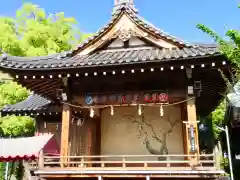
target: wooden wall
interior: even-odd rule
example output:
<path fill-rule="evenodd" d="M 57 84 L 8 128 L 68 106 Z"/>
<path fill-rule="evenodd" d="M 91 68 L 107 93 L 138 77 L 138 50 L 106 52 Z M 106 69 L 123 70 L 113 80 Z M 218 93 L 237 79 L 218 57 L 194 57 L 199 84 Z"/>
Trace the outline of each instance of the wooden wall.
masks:
<path fill-rule="evenodd" d="M 101 119 L 102 117 L 101 130 L 101 154 L 104 155 L 147 155 L 151 154 L 150 151 L 155 151 L 156 155 L 165 155 L 167 150 L 169 154 L 184 154 L 182 129 L 181 108 L 179 105 L 176 105 L 171 107 L 164 107 L 164 112 L 163 116 L 160 116 L 160 107 L 144 107 L 142 111 L 143 111 L 141 117 L 138 113 L 137 107 L 119 107 L 115 108 L 115 112 L 113 116 L 110 115 L 110 109 L 106 108 L 102 110 Z M 145 139 L 150 144 L 147 147 Z M 157 138 L 154 138 L 156 134 Z M 166 139 L 166 145 L 164 143 Z M 144 136 L 147 134 L 145 138 Z"/>
<path fill-rule="evenodd" d="M 94 146 L 96 139 L 96 121 L 93 119 L 86 118 L 83 124 L 79 123 L 78 121 L 74 121 L 70 123 L 70 128 L 69 133 L 70 131 L 69 140 L 69 155 L 75 156 L 80 155 L 88 155 L 95 154 L 96 152 L 96 146 Z M 56 138 L 60 146 L 61 142 L 61 116 L 52 117 L 50 116 L 39 116 L 36 121 L 37 132 L 35 133 L 46 134 L 50 133 L 56 135 Z"/>
<path fill-rule="evenodd" d="M 119 74 L 112 76 L 107 76 L 102 79 L 102 76 L 96 77 L 84 77 L 80 79 L 82 80 L 71 78 L 69 81 L 69 90 L 73 96 L 72 103 L 75 104 L 79 103 L 80 105 L 82 104 L 80 100 L 83 100 L 82 96 L 86 93 L 101 93 L 114 92 L 133 91 L 156 90 L 167 90 L 169 94 L 170 103 L 177 102 L 186 99 L 186 85 L 185 87 L 186 79 L 186 75 L 184 71 L 177 71 L 174 77 L 171 71 L 165 71 L 163 74 L 160 70 L 155 72 L 150 72 L 130 74 L 123 75 Z M 89 111 L 87 110 L 83 112 L 85 121 L 81 127 L 77 122 L 70 122 L 69 139 L 69 151 L 70 155 L 82 155 L 101 154 L 101 145 L 105 142 L 100 142 L 105 139 L 101 139 L 102 134 L 107 132 L 102 132 L 102 124 L 104 124 L 105 118 L 101 119 L 101 115 L 99 115 L 94 118 L 93 119 L 89 118 Z M 38 132 L 48 133 L 48 132 L 56 134 L 60 144 L 61 124 L 61 120 L 62 118 L 60 114 L 53 123 L 53 117 L 41 117 L 38 121 Z M 179 133 L 182 134 L 182 127 L 179 128 Z M 178 116 L 180 120 L 182 120 L 180 114 L 176 116 Z M 114 115 L 111 119 L 115 119 Z M 181 149 L 184 146 L 180 145 Z M 48 121 L 45 124 L 44 121 Z M 113 123 L 115 121 L 110 121 Z M 46 126 L 44 128 L 44 123 Z M 182 145 L 182 140 L 180 140 Z"/>

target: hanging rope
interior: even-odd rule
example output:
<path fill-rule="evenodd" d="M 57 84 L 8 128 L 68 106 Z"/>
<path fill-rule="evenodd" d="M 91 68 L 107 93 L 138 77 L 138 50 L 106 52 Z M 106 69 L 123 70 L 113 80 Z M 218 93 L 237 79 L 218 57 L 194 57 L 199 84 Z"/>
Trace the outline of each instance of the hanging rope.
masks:
<path fill-rule="evenodd" d="M 134 104 L 118 105 L 102 105 L 86 106 L 82 106 L 69 103 L 61 101 L 62 104 L 64 104 L 68 105 L 72 107 L 84 109 L 92 109 L 90 108 L 98 109 L 111 107 L 115 107 L 132 106 L 139 106 L 139 105 L 143 106 L 158 107 L 162 107 L 160 106 L 165 107 L 172 106 L 184 103 L 188 101 L 190 101 L 196 98 L 194 97 L 190 98 L 189 98 L 185 100 L 169 104 L 158 103 L 146 104 Z"/>

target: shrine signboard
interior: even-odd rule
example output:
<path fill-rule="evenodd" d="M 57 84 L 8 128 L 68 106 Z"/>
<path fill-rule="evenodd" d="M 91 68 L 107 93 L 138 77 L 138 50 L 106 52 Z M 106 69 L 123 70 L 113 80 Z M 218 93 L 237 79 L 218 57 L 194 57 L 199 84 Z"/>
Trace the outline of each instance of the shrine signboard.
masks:
<path fill-rule="evenodd" d="M 159 91 L 149 91 L 147 92 L 135 92 L 117 93 L 97 94 L 86 94 L 84 97 L 85 105 L 91 106 L 94 105 L 119 105 L 136 104 L 140 104 L 157 103 L 161 103 L 165 104 L 168 103 L 169 98 L 167 92 Z"/>
<path fill-rule="evenodd" d="M 189 129 L 189 133 L 190 143 L 190 152 L 192 153 L 194 153 L 198 150 L 196 150 L 195 138 L 194 133 L 195 135 L 195 129 L 193 125 L 191 125 Z"/>

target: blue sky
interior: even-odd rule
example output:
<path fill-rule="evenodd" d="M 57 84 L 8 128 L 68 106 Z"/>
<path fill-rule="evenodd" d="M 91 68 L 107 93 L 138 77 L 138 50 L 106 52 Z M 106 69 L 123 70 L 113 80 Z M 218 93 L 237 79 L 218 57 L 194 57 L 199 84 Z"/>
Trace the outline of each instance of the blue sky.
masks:
<path fill-rule="evenodd" d="M 211 43 L 212 41 L 209 37 L 197 29 L 196 28 L 196 24 L 201 23 L 210 27 L 220 34 L 223 35 L 226 29 L 239 29 L 239 20 L 240 10 L 236 7 L 240 4 L 240 0 L 166 0 L 135 0 L 136 7 L 139 11 L 139 14 L 156 26 L 168 33 L 190 42 L 198 42 Z M 66 16 L 74 17 L 78 20 L 80 28 L 85 32 L 95 32 L 110 20 L 114 0 L 32 0 L 31 2 L 38 4 L 45 9 L 48 13 L 65 12 Z M 2 0 L 1 4 L 0 15 L 14 16 L 16 11 L 22 4 L 23 0 Z"/>

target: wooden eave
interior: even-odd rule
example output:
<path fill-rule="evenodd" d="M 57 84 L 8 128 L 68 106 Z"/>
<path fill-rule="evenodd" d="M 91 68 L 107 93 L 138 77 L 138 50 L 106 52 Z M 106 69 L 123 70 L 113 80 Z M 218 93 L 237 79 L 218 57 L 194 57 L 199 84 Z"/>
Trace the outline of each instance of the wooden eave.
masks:
<path fill-rule="evenodd" d="M 150 68 L 154 64 L 159 63 L 166 64 L 166 62 L 169 67 L 177 62 L 184 65 L 186 60 L 191 60 L 191 64 L 199 64 L 199 59 L 204 59 L 207 61 L 213 57 L 220 57 L 224 58 L 220 53 L 216 47 L 202 47 L 185 48 L 180 49 L 178 48 L 165 49 L 153 48 L 146 47 L 146 48 L 127 49 L 111 50 L 107 50 L 99 51 L 88 55 L 78 56 L 80 55 L 62 57 L 58 54 L 50 56 L 40 57 L 21 57 L 9 56 L 0 58 L 0 68 L 4 71 L 20 71 L 28 74 L 28 72 L 33 71 L 41 73 L 46 72 L 50 72 L 75 69 L 77 70 L 82 69 L 89 69 L 101 67 L 109 67 L 127 65 L 131 65 L 135 64 L 136 66 L 141 63 L 148 64 Z"/>
<path fill-rule="evenodd" d="M 28 98 L 18 103 L 14 104 L 5 105 L 0 111 L 4 117 L 4 115 L 14 114 L 18 114 L 25 115 L 23 114 L 32 115 L 37 115 L 41 113 L 44 114 L 50 114 L 48 115 L 60 113 L 62 112 L 62 105 L 45 98 L 39 95 L 35 94 L 31 94 Z"/>
<path fill-rule="evenodd" d="M 135 25 L 137 26 L 132 28 L 131 30 L 135 30 L 139 35 L 144 37 L 151 41 L 151 40 L 155 39 L 158 40 L 162 40 L 172 45 L 167 47 L 176 47 L 181 48 L 188 47 L 192 47 L 194 46 L 168 34 L 157 28 L 136 14 L 136 13 L 132 11 L 132 9 L 125 5 L 122 5 L 115 13 L 112 18 L 110 22 L 106 25 L 99 31 L 97 33 L 82 44 L 76 47 L 72 52 L 74 54 L 79 54 L 81 55 L 85 54 L 85 55 L 97 49 L 111 39 L 117 31 L 122 30 L 119 28 L 124 28 L 122 29 L 128 28 L 129 24 L 127 21 L 120 27 L 117 26 L 118 23 L 126 16 L 128 21 L 132 21 L 130 22 Z M 156 47 L 163 48 L 159 45 L 156 45 Z M 90 49 L 91 45 L 92 46 L 91 50 L 87 50 L 85 49 Z M 112 34 L 108 32 L 112 31 Z M 138 31 L 142 31 L 143 32 L 138 32 Z"/>
<path fill-rule="evenodd" d="M 115 13 L 109 23 L 93 36 L 73 50 L 61 53 L 46 56 L 36 57 L 20 57 L 3 55 L 0 59 L 0 67 L 5 71 L 9 72 L 13 75 L 20 73 L 30 74 L 34 71 L 35 74 L 47 73 L 51 73 L 64 70 L 68 71 L 71 70 L 90 72 L 96 68 L 107 68 L 121 65 L 122 66 L 131 66 L 135 63 L 137 67 L 140 63 L 149 64 L 149 69 L 154 64 L 158 63 L 170 66 L 178 62 L 181 64 L 186 64 L 187 60 L 192 59 L 191 64 L 198 64 L 200 59 L 212 59 L 212 57 L 216 57 L 222 56 L 217 47 L 197 45 L 191 45 L 163 32 L 141 18 L 126 5 L 122 5 Z M 136 48 L 124 48 L 111 51 L 100 49 L 111 40 L 118 37 L 122 26 L 126 30 L 130 30 L 134 31 L 132 36 L 140 36 L 155 45 L 153 48 L 146 47 Z M 128 25 L 123 24 L 127 21 Z"/>
<path fill-rule="evenodd" d="M 104 76 L 107 75 L 121 75 L 123 71 L 127 73 L 135 72 L 135 74 L 142 72 L 142 68 L 146 72 L 155 69 L 155 72 L 160 71 L 171 71 L 189 68 L 203 68 L 203 66 L 207 68 L 216 68 L 228 64 L 225 57 L 221 54 L 216 46 L 191 45 L 180 40 L 163 32 L 141 18 L 127 6 L 123 5 L 114 14 L 110 22 L 92 37 L 71 51 L 46 56 L 36 57 L 20 57 L 4 55 L 0 58 L 0 69 L 10 74 L 21 84 L 34 92 L 50 99 L 56 99 L 56 91 L 63 88 L 62 77 L 68 77 Z M 110 49 L 106 48 L 102 48 L 110 40 L 119 38 L 119 27 L 124 27 L 118 24 L 125 19 L 128 25 L 124 26 L 126 31 L 130 27 L 134 27 L 134 33 L 130 36 L 139 36 L 149 42 L 151 42 L 155 45 L 154 47 L 128 48 Z"/>

